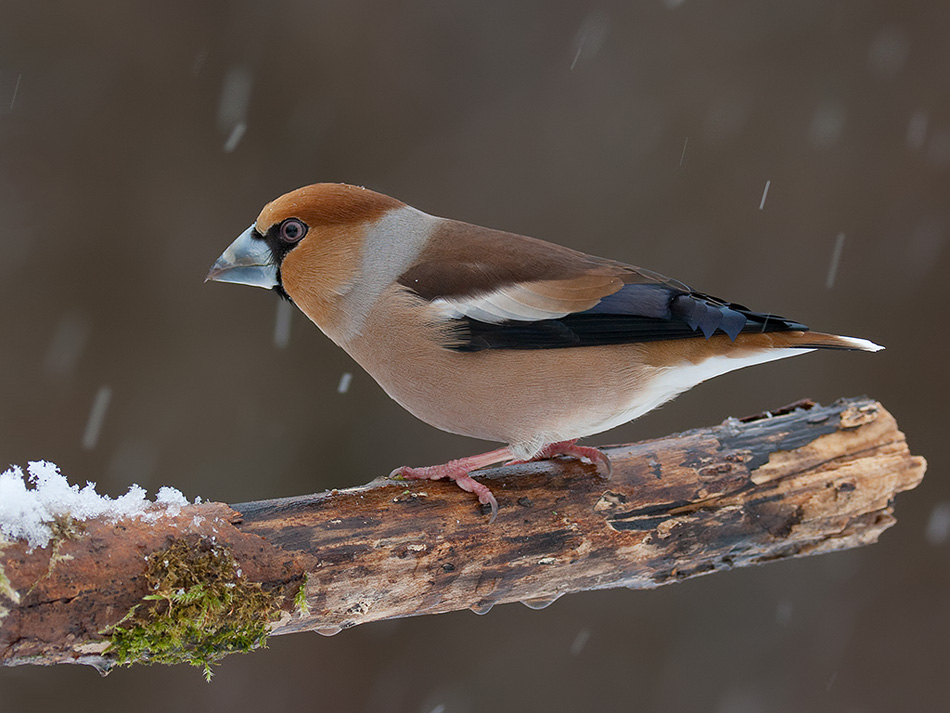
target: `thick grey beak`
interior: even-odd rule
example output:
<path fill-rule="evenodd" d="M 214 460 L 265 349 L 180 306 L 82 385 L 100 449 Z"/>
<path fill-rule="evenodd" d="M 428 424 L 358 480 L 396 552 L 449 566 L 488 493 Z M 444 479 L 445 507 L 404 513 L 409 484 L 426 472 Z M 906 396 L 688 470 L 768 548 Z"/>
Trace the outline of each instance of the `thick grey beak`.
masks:
<path fill-rule="evenodd" d="M 278 285 L 278 272 L 269 249 L 265 241 L 254 237 L 254 226 L 252 225 L 237 238 L 216 261 L 207 275 L 206 280 L 235 283 L 271 289 Z"/>

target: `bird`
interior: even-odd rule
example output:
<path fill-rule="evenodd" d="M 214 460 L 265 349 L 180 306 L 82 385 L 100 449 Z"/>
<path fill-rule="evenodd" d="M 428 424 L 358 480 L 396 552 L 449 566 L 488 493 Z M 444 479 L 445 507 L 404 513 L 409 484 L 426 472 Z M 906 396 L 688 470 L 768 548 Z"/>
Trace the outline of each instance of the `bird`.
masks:
<path fill-rule="evenodd" d="M 382 193 L 343 183 L 315 183 L 287 193 L 266 204 L 255 220 L 214 263 L 206 279 L 267 288 L 296 305 L 326 336 L 350 355 L 392 399 L 421 420 L 443 431 L 506 444 L 498 449 L 432 466 L 396 468 L 389 477 L 408 479 L 450 479 L 497 515 L 498 503 L 490 489 L 471 475 L 486 466 L 566 456 L 587 460 L 610 473 L 610 461 L 602 451 L 576 442 L 635 419 L 701 382 L 736 369 L 820 349 L 875 351 L 884 348 L 868 340 L 813 331 L 798 322 L 717 298 L 655 272 L 546 241 L 429 214 Z"/>

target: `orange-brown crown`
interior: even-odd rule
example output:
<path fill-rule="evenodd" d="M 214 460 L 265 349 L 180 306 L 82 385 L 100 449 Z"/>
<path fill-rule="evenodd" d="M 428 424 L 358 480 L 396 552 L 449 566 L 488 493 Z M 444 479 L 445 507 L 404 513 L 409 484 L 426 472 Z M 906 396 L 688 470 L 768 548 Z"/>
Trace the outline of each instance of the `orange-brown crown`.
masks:
<path fill-rule="evenodd" d="M 290 217 L 297 217 L 312 228 L 317 226 L 374 221 L 390 210 L 404 205 L 401 201 L 364 188 L 346 184 L 328 183 L 319 183 L 300 188 L 283 195 L 266 205 L 261 212 L 256 222 L 257 230 L 263 234 L 272 226 Z"/>

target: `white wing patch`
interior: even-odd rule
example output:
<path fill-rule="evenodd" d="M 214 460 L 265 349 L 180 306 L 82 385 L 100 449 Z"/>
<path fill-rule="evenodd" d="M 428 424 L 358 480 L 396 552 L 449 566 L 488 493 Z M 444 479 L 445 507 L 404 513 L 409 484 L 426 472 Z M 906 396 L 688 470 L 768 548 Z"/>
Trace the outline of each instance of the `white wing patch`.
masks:
<path fill-rule="evenodd" d="M 455 299 L 451 298 L 435 298 L 431 306 L 447 319 L 459 319 L 465 317 L 487 323 L 499 323 L 510 320 L 519 321 L 534 321 L 564 317 L 571 312 L 562 310 L 556 311 L 534 307 L 518 300 L 517 293 L 513 295 L 508 287 L 488 294 L 472 298 Z"/>
<path fill-rule="evenodd" d="M 443 319 L 459 319 L 464 317 L 487 323 L 501 323 L 505 321 L 522 321 L 527 322 L 559 318 L 589 309 L 596 305 L 602 297 L 613 293 L 622 286 L 622 281 L 615 276 L 587 275 L 578 278 L 520 283 L 506 286 L 485 294 L 463 297 L 442 297 L 432 300 L 431 307 Z"/>

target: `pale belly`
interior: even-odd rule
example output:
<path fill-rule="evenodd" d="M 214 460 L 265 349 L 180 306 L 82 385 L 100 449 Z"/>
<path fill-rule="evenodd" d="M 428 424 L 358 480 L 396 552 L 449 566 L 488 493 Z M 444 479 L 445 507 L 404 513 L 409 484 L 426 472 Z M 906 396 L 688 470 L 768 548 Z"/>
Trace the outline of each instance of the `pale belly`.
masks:
<path fill-rule="evenodd" d="M 353 344 L 348 351 L 394 400 L 423 421 L 448 432 L 511 444 L 522 456 L 531 456 L 545 444 L 595 434 L 631 420 L 677 394 L 678 390 L 659 396 L 641 387 L 663 371 L 640 365 L 641 358 L 638 346 L 621 346 L 549 350 L 502 350 L 465 353 L 422 345 L 418 349 L 406 343 L 381 350 L 377 342 L 370 351 Z M 644 403 L 643 396 L 656 403 Z"/>
<path fill-rule="evenodd" d="M 722 336 L 648 343 L 577 348 L 459 352 L 441 346 L 437 328 L 422 329 L 405 302 L 402 309 L 375 309 L 355 338 L 336 340 L 380 385 L 399 404 L 425 422 L 448 432 L 510 444 L 517 455 L 528 458 L 547 444 L 596 434 L 635 419 L 702 381 L 738 368 L 811 351 L 802 349 L 752 347 L 741 334 L 735 344 Z"/>

